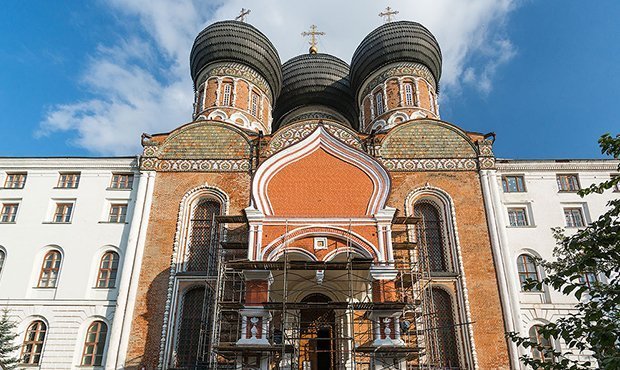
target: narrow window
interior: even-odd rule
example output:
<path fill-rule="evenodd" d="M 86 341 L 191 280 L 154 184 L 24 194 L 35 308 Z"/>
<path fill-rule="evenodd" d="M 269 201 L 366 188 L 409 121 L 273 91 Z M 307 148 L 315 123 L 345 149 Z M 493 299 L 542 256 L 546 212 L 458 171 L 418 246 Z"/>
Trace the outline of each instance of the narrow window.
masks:
<path fill-rule="evenodd" d="M 566 227 L 574 228 L 583 227 L 585 226 L 582 210 L 581 208 L 564 208 L 564 212 L 566 223 Z"/>
<path fill-rule="evenodd" d="M 108 222 L 113 223 L 123 223 L 126 221 L 127 209 L 127 204 L 111 204 L 110 209 Z"/>
<path fill-rule="evenodd" d="M 104 352 L 108 328 L 104 322 L 100 321 L 94 321 L 89 327 L 86 335 L 81 365 L 86 366 L 101 366 L 103 361 Z"/>
<path fill-rule="evenodd" d="M 58 279 L 60 269 L 61 261 L 61 256 L 60 252 L 56 250 L 52 250 L 47 253 L 44 257 L 40 274 L 38 285 L 39 288 L 52 288 L 56 287 Z"/>
<path fill-rule="evenodd" d="M 110 186 L 111 189 L 131 189 L 133 185 L 133 178 L 134 180 L 133 174 L 113 174 L 112 176 L 112 180 Z"/>
<path fill-rule="evenodd" d="M 230 83 L 225 83 L 223 87 L 223 100 L 222 105 L 225 106 L 231 106 L 231 101 L 232 101 L 231 97 L 232 93 L 232 84 Z"/>
<path fill-rule="evenodd" d="M 258 94 L 253 92 L 252 94 L 251 101 L 251 114 L 256 117 L 258 117 L 259 109 L 259 96 Z"/>
<path fill-rule="evenodd" d="M 413 90 L 414 92 L 413 85 L 410 83 L 406 83 L 405 86 L 405 102 L 406 106 L 414 106 L 415 104 Z"/>
<path fill-rule="evenodd" d="M 579 282 L 586 285 L 591 288 L 594 283 L 598 282 L 598 277 L 596 273 L 592 272 L 587 272 L 582 274 L 579 278 Z"/>
<path fill-rule="evenodd" d="M 3 204 L 2 208 L 2 212 L 0 215 L 0 223 L 14 223 L 16 219 L 17 210 L 19 205 L 16 203 L 6 203 L 8 204 Z"/>
<path fill-rule="evenodd" d="M 581 189 L 580 188 L 577 174 L 562 174 L 557 176 L 557 182 L 559 191 L 564 192 L 575 192 Z"/>
<path fill-rule="evenodd" d="M 383 94 L 380 92 L 375 95 L 376 109 L 376 115 L 378 116 L 382 115 L 385 111 L 384 109 Z"/>
<path fill-rule="evenodd" d="M 8 189 L 21 189 L 24 187 L 27 176 L 27 174 L 25 173 L 7 173 L 7 177 L 6 178 L 4 187 Z"/>
<path fill-rule="evenodd" d="M 527 280 L 531 280 L 540 281 L 537 270 L 537 266 L 534 258 L 527 254 L 523 254 L 518 257 L 517 263 L 519 279 L 521 284 L 522 290 L 526 281 Z"/>
<path fill-rule="evenodd" d="M 76 173 L 61 173 L 59 179 L 57 188 L 77 188 L 79 184 L 80 177 L 80 173 L 78 172 L 74 172 Z"/>
<path fill-rule="evenodd" d="M 425 244 L 428 262 L 431 272 L 435 272 L 448 271 L 448 264 L 445 249 L 443 232 L 439 213 L 436 207 L 430 203 L 426 202 L 419 202 L 414 205 L 414 216 L 422 218 L 422 228 L 420 231 L 420 239 Z"/>
<path fill-rule="evenodd" d="M 73 203 L 57 203 L 56 208 L 53 219 L 53 223 L 70 223 L 73 209 Z"/>
<path fill-rule="evenodd" d="M 513 192 L 525 192 L 524 177 L 520 176 L 512 175 L 502 176 L 502 181 L 503 191 L 508 193 Z"/>
<path fill-rule="evenodd" d="M 1 275 L 4 263 L 6 258 L 6 254 L 4 250 L 0 249 L 0 277 Z"/>
<path fill-rule="evenodd" d="M 456 369 L 460 368 L 455 328 L 454 315 L 452 304 L 452 300 L 449 294 L 443 290 L 432 288 L 433 310 L 432 316 L 434 319 L 434 326 L 437 330 L 438 349 L 442 363 L 439 365 L 443 369 Z"/>
<path fill-rule="evenodd" d="M 177 350 L 176 361 L 176 367 L 193 367 L 198 363 L 200 346 L 203 320 L 203 310 L 205 298 L 205 288 L 195 288 L 185 293 L 181 309 L 176 346 Z"/>
<path fill-rule="evenodd" d="M 551 338 L 545 336 L 540 332 L 541 326 L 537 325 L 530 328 L 530 340 L 538 344 L 542 349 L 532 348 L 532 356 L 536 359 L 546 362 L 550 363 L 554 362 L 553 349 Z"/>
<path fill-rule="evenodd" d="M 45 323 L 42 321 L 34 321 L 27 329 L 24 339 L 20 358 L 22 364 L 34 365 L 38 365 L 40 361 L 47 328 Z"/>
<path fill-rule="evenodd" d="M 119 256 L 116 252 L 110 251 L 104 254 L 101 259 L 99 269 L 96 287 L 99 288 L 114 288 L 116 280 L 119 260 Z"/>
<path fill-rule="evenodd" d="M 212 229 L 212 224 L 214 216 L 220 214 L 220 203 L 209 199 L 206 199 L 199 202 L 195 207 L 193 211 L 190 228 L 189 249 L 188 258 L 186 266 L 186 271 L 209 271 L 214 268 L 216 262 L 215 255 L 215 249 L 211 247 Z"/>
<path fill-rule="evenodd" d="M 527 213 L 525 208 L 508 208 L 509 223 L 511 227 L 525 227 L 529 225 L 527 217 Z"/>

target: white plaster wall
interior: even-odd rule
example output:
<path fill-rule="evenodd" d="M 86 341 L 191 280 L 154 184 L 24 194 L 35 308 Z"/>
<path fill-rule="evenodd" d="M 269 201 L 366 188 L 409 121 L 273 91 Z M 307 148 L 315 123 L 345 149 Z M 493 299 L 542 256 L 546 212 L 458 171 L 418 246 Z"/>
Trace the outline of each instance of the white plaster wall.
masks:
<path fill-rule="evenodd" d="M 108 323 L 108 339 L 115 309 L 125 253 L 129 228 L 140 178 L 137 171 L 137 158 L 44 158 L 40 159 L 16 158 L 0 158 L 0 186 L 4 186 L 6 172 L 28 172 L 24 189 L 0 189 L 0 203 L 10 200 L 18 200 L 20 204 L 15 224 L 0 224 L 0 244 L 6 251 L 6 259 L 0 275 L 0 308 L 9 308 L 12 316 L 18 323 L 19 335 L 17 341 L 21 344 L 28 325 L 36 319 L 41 318 L 49 325 L 39 369 L 75 369 L 79 363 L 86 329 L 91 322 L 98 319 Z M 43 256 L 50 245 L 58 246 L 63 255 L 57 288 L 36 289 Z M 115 250 L 120 256 L 116 287 L 112 289 L 94 289 L 101 255 L 108 250 Z M 72 222 L 68 224 L 48 224 L 53 210 L 53 199 L 75 199 Z M 106 223 L 110 201 L 128 201 L 127 223 L 121 224 Z M 56 189 L 60 170 L 82 172 L 78 189 Z M 112 174 L 117 172 L 134 173 L 133 190 L 109 190 Z"/>
<path fill-rule="evenodd" d="M 602 194 L 593 194 L 582 198 L 575 193 L 567 193 L 559 192 L 556 180 L 556 174 L 569 173 L 578 174 L 581 189 L 608 180 L 612 174 L 617 174 L 618 161 L 606 160 L 535 161 L 522 161 L 502 160 L 497 165 L 497 173 L 491 177 L 491 186 L 495 186 L 496 195 L 493 206 L 498 217 L 493 221 L 500 235 L 499 243 L 503 253 L 504 268 L 507 273 L 506 282 L 515 294 L 507 298 L 514 311 L 515 323 L 522 335 L 528 335 L 528 331 L 533 325 L 555 321 L 560 317 L 567 315 L 578 301 L 548 287 L 542 293 L 532 292 L 522 292 L 517 273 L 517 257 L 524 252 L 537 255 L 545 259 L 553 259 L 553 250 L 557 244 L 550 228 L 559 227 L 565 228 L 567 235 L 577 230 L 565 227 L 564 207 L 581 207 L 586 223 L 595 220 L 607 209 L 606 205 L 609 200 L 620 198 L 620 192 L 607 191 Z M 526 193 L 504 193 L 501 181 L 502 175 L 524 175 Z M 528 208 L 530 227 L 509 227 L 508 207 L 521 207 Z M 565 348 L 564 343 L 559 344 Z"/>

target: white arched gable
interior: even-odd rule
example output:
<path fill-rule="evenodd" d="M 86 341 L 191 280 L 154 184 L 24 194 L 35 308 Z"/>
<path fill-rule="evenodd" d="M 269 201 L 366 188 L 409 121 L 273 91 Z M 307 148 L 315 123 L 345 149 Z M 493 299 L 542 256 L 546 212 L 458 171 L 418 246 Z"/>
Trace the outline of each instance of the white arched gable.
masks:
<path fill-rule="evenodd" d="M 367 210 L 367 215 L 373 215 L 385 207 L 391 184 L 388 172 L 373 158 L 365 153 L 351 147 L 334 137 L 320 124 L 313 133 L 299 142 L 277 153 L 261 164 L 254 175 L 252 187 L 252 196 L 256 208 L 267 216 L 273 215 L 273 210 L 267 192 L 269 182 L 275 175 L 289 164 L 299 160 L 311 154 L 317 150 L 322 149 L 339 159 L 353 165 L 367 174 L 373 183 L 373 190 Z"/>

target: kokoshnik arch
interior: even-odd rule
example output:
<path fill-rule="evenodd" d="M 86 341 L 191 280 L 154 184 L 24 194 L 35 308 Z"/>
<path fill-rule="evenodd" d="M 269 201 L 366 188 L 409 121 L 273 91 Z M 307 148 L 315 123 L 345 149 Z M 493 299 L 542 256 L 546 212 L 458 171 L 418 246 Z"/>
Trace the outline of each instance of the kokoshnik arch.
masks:
<path fill-rule="evenodd" d="M 315 48 L 282 64 L 275 48 L 266 36 L 246 22 L 226 21 L 210 25 L 197 36 L 190 55 L 190 68 L 195 90 L 193 121 L 168 133 L 144 135 L 140 170 L 154 178 L 148 185 L 153 199 L 140 227 L 143 246 L 126 266 L 132 276 L 127 298 L 119 303 L 107 358 L 108 366 L 141 369 L 271 368 L 292 369 L 402 369 L 419 366 L 466 369 L 510 368 L 498 287 L 480 181 L 480 171 L 495 168 L 492 141 L 480 133 L 470 132 L 440 119 L 438 97 L 442 58 L 439 45 L 430 31 L 418 23 L 405 21 L 387 23 L 371 32 L 355 51 L 350 65 Z"/>

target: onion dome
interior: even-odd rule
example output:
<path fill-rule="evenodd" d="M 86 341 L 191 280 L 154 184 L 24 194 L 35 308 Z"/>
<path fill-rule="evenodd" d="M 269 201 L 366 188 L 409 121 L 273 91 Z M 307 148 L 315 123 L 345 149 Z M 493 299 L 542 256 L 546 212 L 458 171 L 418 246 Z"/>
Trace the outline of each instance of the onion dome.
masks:
<path fill-rule="evenodd" d="M 313 53 L 296 56 L 282 65 L 283 77 L 283 86 L 281 94 L 276 103 L 273 115 L 274 121 L 278 127 L 281 123 L 280 120 L 287 114 L 299 108 L 310 106 L 324 106 L 335 111 L 347 120 L 353 127 L 357 127 L 357 111 L 349 79 L 349 67 L 347 63 L 334 56 L 321 53 Z"/>
<path fill-rule="evenodd" d="M 422 64 L 429 69 L 438 84 L 441 75 L 442 57 L 439 44 L 431 32 L 421 24 L 409 21 L 400 21 L 387 23 L 375 29 L 360 43 L 353 56 L 351 66 L 351 78 L 354 89 L 358 89 L 368 77 L 382 67 L 390 64 L 402 62 L 413 62 Z"/>
<path fill-rule="evenodd" d="M 190 55 L 190 68 L 192 80 L 196 86 L 197 79 L 201 71 L 210 64 L 221 62 L 236 62 L 250 67 L 264 78 L 269 85 L 274 98 L 278 96 L 282 82 L 281 61 L 277 51 L 272 43 L 264 34 L 254 27 L 246 23 L 237 21 L 222 21 L 211 24 L 198 34 L 194 42 Z"/>

